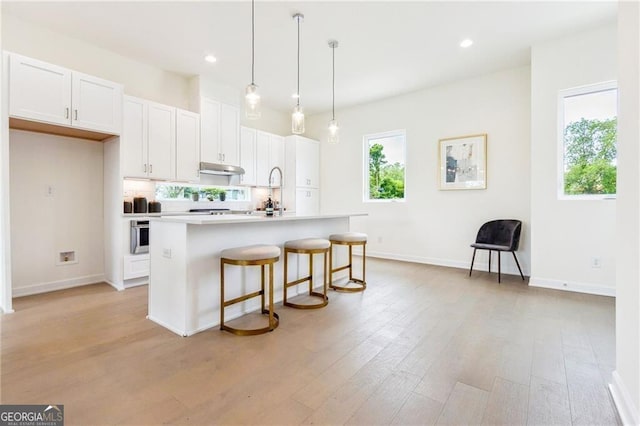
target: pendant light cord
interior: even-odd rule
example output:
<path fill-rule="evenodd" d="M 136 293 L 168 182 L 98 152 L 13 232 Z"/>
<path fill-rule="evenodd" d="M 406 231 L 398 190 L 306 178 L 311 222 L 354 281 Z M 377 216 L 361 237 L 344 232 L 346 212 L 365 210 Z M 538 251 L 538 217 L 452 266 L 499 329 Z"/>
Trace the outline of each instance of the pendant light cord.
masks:
<path fill-rule="evenodd" d="M 335 46 L 336 45 L 332 46 L 332 120 L 335 120 Z"/>
<path fill-rule="evenodd" d="M 297 102 L 297 106 L 301 105 L 300 104 L 300 17 L 297 17 L 297 95 L 298 93 Z"/>
<path fill-rule="evenodd" d="M 255 64 L 254 53 L 254 45 L 255 41 L 254 30 L 255 25 L 254 16 L 255 16 L 254 5 L 255 1 L 253 0 L 252 1 L 252 29 L 251 33 L 252 41 L 252 49 L 251 53 L 252 57 L 251 61 L 252 63 L 251 71 L 252 75 L 251 77 L 252 85 L 255 85 L 254 78 L 254 68 Z"/>

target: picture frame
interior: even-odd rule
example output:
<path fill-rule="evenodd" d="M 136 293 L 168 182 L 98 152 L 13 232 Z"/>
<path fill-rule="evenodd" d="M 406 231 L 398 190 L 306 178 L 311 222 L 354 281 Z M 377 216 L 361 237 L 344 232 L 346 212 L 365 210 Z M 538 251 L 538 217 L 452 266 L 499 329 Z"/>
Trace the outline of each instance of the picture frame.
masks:
<path fill-rule="evenodd" d="M 475 134 L 463 136 L 439 139 L 439 186 L 440 190 L 459 190 L 486 189 L 487 185 L 487 174 L 486 170 L 487 158 L 487 134 Z"/>

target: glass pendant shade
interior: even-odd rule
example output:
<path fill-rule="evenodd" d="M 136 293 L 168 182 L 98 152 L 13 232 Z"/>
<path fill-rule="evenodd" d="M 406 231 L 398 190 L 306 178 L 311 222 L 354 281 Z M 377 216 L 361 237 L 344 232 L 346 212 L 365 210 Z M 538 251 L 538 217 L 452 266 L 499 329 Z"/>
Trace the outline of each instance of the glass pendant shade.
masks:
<path fill-rule="evenodd" d="M 328 143 L 331 144 L 337 144 L 339 141 L 339 129 L 338 122 L 334 119 L 329 122 L 328 131 L 329 129 L 328 138 Z"/>
<path fill-rule="evenodd" d="M 258 87 L 254 84 L 251 84 L 246 87 L 245 104 L 245 113 L 247 119 L 260 119 L 261 115 L 260 104 L 260 95 L 258 91 Z"/>
<path fill-rule="evenodd" d="M 303 134 L 305 131 L 305 119 L 303 109 L 300 105 L 295 105 L 292 115 L 292 134 Z"/>

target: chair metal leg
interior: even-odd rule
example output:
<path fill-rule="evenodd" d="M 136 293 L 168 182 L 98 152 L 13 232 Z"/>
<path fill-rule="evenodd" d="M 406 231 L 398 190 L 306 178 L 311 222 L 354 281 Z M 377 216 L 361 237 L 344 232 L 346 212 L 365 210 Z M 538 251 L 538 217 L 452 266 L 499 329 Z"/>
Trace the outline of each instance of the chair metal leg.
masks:
<path fill-rule="evenodd" d="M 513 256 L 519 271 L 521 276 L 522 280 L 526 280 L 525 279 L 523 275 L 522 271 L 516 256 L 515 252 L 512 252 Z"/>
<path fill-rule="evenodd" d="M 492 252 L 493 251 L 489 250 L 489 255 L 488 268 L 488 272 L 491 273 L 491 256 Z"/>
<path fill-rule="evenodd" d="M 221 258 L 220 265 L 220 281 L 221 285 L 220 286 L 221 296 L 220 301 L 221 299 L 220 306 L 220 330 L 224 330 L 224 315 L 225 303 L 224 305 L 225 299 L 224 294 L 225 284 L 224 263 Z"/>
<path fill-rule="evenodd" d="M 477 249 L 475 247 L 473 252 L 472 259 L 472 260 L 469 272 L 469 276 L 471 276 L 473 268 L 476 252 Z"/>
<path fill-rule="evenodd" d="M 501 282 L 501 251 L 498 251 L 498 280 L 500 284 Z"/>

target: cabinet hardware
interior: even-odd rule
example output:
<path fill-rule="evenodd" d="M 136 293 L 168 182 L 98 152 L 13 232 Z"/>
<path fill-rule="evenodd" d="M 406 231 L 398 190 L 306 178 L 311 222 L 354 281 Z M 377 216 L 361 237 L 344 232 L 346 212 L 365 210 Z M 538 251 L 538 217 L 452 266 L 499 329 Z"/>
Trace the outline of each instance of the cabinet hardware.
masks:
<path fill-rule="evenodd" d="M 65 109 L 65 118 L 68 119 L 69 117 L 69 109 L 67 106 Z"/>
<path fill-rule="evenodd" d="M 147 173 L 147 166 L 146 162 L 143 166 L 144 170 L 144 173 Z"/>
<path fill-rule="evenodd" d="M 78 111 L 76 108 L 74 111 L 74 116 L 76 117 L 73 119 L 77 121 L 78 119 Z"/>
<path fill-rule="evenodd" d="M 149 167 L 149 173 L 153 173 L 152 164 L 150 164 Z"/>

